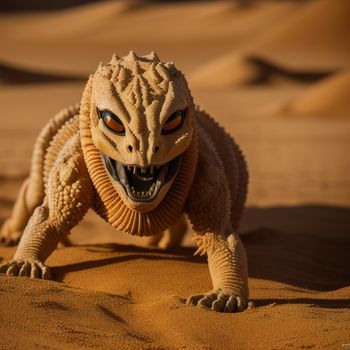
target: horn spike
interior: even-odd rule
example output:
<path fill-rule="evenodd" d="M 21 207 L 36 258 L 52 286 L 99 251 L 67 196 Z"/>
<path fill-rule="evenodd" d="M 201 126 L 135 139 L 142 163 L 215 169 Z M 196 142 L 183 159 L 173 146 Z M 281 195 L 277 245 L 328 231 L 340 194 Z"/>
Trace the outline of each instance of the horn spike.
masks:
<path fill-rule="evenodd" d="M 150 58 L 157 62 L 160 62 L 160 60 L 157 54 L 153 51 L 152 51 L 149 56 L 150 56 Z"/>
<path fill-rule="evenodd" d="M 114 54 L 113 55 L 111 59 L 110 64 L 114 64 L 119 63 L 117 62 L 121 59 L 118 55 Z"/>
<path fill-rule="evenodd" d="M 119 71 L 118 78 L 118 84 L 121 88 L 122 89 L 124 88 L 126 84 L 125 83 L 129 78 L 129 72 L 122 66 L 121 66 Z"/>
<path fill-rule="evenodd" d="M 100 62 L 97 69 L 97 72 L 101 75 L 107 78 L 108 79 L 110 79 L 112 74 L 112 70 L 110 65 L 107 65 L 102 62 Z"/>
<path fill-rule="evenodd" d="M 138 59 L 138 57 L 133 50 L 131 50 L 128 55 L 128 59 L 132 61 L 137 61 Z"/>

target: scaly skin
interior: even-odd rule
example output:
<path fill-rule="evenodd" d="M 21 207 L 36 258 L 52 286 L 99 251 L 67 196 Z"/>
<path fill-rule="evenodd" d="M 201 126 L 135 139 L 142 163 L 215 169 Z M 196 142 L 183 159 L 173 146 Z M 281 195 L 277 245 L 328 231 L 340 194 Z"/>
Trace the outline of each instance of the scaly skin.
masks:
<path fill-rule="evenodd" d="M 180 244 L 186 228 L 183 222 L 183 214 L 187 214 L 195 232 L 194 238 L 198 245 L 197 254 L 206 254 L 214 289 L 190 297 L 186 303 L 223 312 L 233 312 L 245 310 L 248 300 L 247 263 L 244 248 L 237 234 L 237 229 L 246 198 L 248 177 L 246 164 L 239 148 L 233 140 L 209 115 L 195 107 L 185 79 L 172 63 L 161 63 L 155 54 L 137 57 L 132 51 L 127 57 L 114 56 L 108 65 L 101 64 L 95 74 L 91 75 L 83 94 L 81 104 L 62 111 L 50 120 L 39 136 L 34 149 L 30 174 L 22 186 L 10 218 L 4 223 L 1 236 L 4 243 L 10 244 L 21 238 L 13 260 L 0 265 L 0 272 L 16 276 L 26 276 L 51 279 L 50 269 L 44 264 L 59 242 L 66 239 L 68 233 L 83 217 L 89 208 L 93 208 L 96 212 L 114 227 L 134 235 L 150 236 L 150 244 L 157 244 L 164 248 Z"/>

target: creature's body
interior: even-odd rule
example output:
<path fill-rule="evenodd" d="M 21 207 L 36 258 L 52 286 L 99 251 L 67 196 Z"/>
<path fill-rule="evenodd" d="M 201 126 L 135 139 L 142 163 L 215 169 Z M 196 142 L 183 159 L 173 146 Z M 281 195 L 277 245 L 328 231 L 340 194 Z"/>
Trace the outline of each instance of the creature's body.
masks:
<path fill-rule="evenodd" d="M 170 229 L 165 245 L 170 246 L 180 243 L 182 232 L 175 232 L 181 215 L 187 214 L 195 232 L 195 239 L 199 247 L 196 253 L 207 254 L 213 285 L 213 291 L 192 296 L 188 300 L 189 304 L 208 307 L 218 311 L 234 312 L 245 309 L 248 300 L 247 267 L 245 251 L 236 231 L 246 197 L 248 176 L 245 161 L 238 147 L 227 133 L 209 116 L 195 107 L 184 77 L 171 63 L 161 63 L 155 54 L 138 57 L 132 52 L 123 59 L 115 56 L 108 65 L 101 64 L 95 74 L 91 76 L 84 91 L 81 105 L 64 110 L 51 119 L 39 136 L 34 149 L 30 176 L 23 184 L 11 216 L 5 223 L 2 230 L 3 241 L 22 237 L 13 260 L 0 266 L 0 271 L 13 275 L 51 278 L 50 269 L 43 264 L 57 245 L 83 217 L 89 208 L 93 209 L 114 227 L 134 235 L 159 237 L 163 231 Z"/>

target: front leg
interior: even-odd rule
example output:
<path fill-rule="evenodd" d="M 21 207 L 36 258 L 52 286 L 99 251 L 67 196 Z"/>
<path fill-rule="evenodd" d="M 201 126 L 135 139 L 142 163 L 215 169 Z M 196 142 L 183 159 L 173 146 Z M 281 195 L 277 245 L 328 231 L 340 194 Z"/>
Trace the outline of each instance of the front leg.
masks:
<path fill-rule="evenodd" d="M 226 174 L 225 168 L 208 140 L 210 137 L 201 137 L 199 141 L 199 153 L 196 173 L 186 205 L 186 211 L 196 233 L 195 238 L 199 247 L 196 253 L 207 254 L 209 269 L 213 285 L 213 289 L 207 292 L 191 296 L 186 304 L 204 307 L 223 312 L 234 312 L 244 310 L 248 303 L 248 282 L 247 263 L 245 251 L 241 241 L 232 228 L 231 220 L 232 212 L 236 206 L 231 195 L 233 192 L 227 180 L 227 176 L 231 176 L 235 174 Z"/>
<path fill-rule="evenodd" d="M 93 198 L 93 188 L 83 159 L 78 136 L 71 139 L 59 154 L 54 166 L 49 176 L 46 196 L 42 204 L 35 209 L 25 229 L 14 257 L 12 261 L 5 263 L 0 266 L 0 273 L 17 276 L 26 276 L 47 279 L 51 279 L 51 273 L 44 263 L 51 254 L 64 235 L 82 219 L 86 212 L 91 206 Z"/>
<path fill-rule="evenodd" d="M 199 246 L 195 254 L 203 255 L 206 253 L 208 257 L 208 261 L 209 269 L 213 285 L 213 289 L 208 292 L 191 296 L 187 301 L 187 305 L 196 305 L 201 307 L 210 308 L 216 311 L 223 312 L 233 312 L 242 311 L 247 308 L 248 298 L 248 282 L 247 263 L 245 251 L 242 243 L 238 236 L 234 233 L 227 236 L 227 237 L 209 232 L 202 235 L 196 235 L 194 238 Z"/>

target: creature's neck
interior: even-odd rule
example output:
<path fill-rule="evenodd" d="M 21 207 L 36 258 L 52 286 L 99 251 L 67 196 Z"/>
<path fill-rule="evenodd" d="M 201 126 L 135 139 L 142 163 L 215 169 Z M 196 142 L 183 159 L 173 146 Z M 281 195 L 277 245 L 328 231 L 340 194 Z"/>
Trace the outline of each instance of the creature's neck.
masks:
<path fill-rule="evenodd" d="M 90 111 L 91 87 L 88 83 L 83 96 L 80 114 L 80 130 L 82 149 L 89 173 L 97 192 L 94 210 L 108 222 L 119 230 L 127 232 L 134 235 L 143 236 L 147 236 L 156 234 L 165 230 L 175 223 L 183 212 L 186 200 L 195 174 L 198 148 L 197 143 L 196 131 L 195 130 L 191 144 L 181 157 L 181 165 L 177 175 L 172 185 L 167 194 L 162 201 L 156 208 L 149 212 L 142 213 L 129 208 L 123 201 L 113 186 L 107 174 L 99 152 L 94 145 L 92 141 L 90 119 Z"/>

